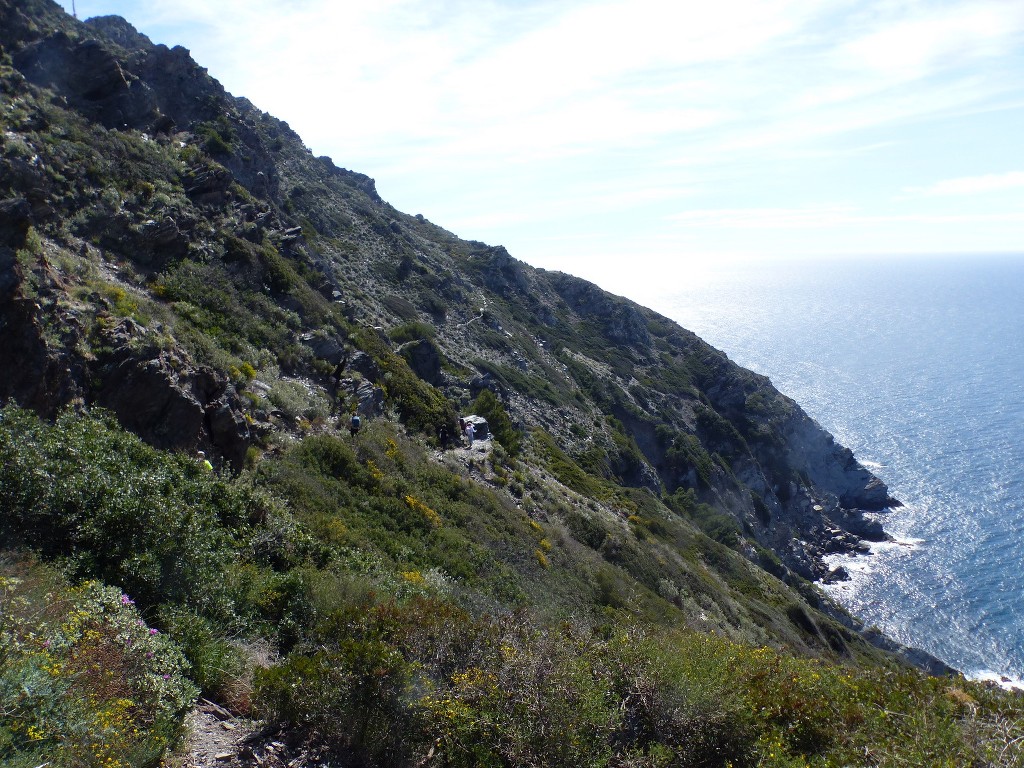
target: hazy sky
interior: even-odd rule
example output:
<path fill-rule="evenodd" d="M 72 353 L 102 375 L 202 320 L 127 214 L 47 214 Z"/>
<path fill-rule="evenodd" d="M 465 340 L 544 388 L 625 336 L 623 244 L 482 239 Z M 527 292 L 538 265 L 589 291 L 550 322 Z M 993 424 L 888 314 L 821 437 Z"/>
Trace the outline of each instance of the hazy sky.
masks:
<path fill-rule="evenodd" d="M 1024 0 L 359 0 L 75 0 L 79 18 L 116 12 L 158 43 L 182 44 L 230 91 L 291 124 L 314 153 L 374 177 L 381 195 L 403 212 L 419 213 L 463 237 L 502 245 L 524 261 L 585 276 L 620 294 L 642 282 L 671 280 L 677 263 L 718 263 L 736 256 L 866 253 L 1024 251 Z"/>

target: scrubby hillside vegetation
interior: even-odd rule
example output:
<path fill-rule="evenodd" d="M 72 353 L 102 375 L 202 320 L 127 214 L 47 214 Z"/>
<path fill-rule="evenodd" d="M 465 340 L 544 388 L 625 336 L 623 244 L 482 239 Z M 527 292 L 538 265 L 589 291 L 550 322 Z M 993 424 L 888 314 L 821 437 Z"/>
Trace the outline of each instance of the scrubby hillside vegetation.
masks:
<path fill-rule="evenodd" d="M 885 535 L 868 512 L 894 504 L 883 485 L 786 397 L 667 319 L 571 276 L 529 268 L 499 248 L 465 240 L 381 201 L 370 178 L 312 155 L 287 125 L 224 91 L 183 49 L 155 45 L 118 17 L 76 22 L 49 0 L 0 0 L 0 485 L 0 760 L 10 766 L 147 766 L 172 761 L 197 695 L 273 725 L 329 765 L 614 765 L 618 766 L 1019 765 L 1024 713 L 1019 697 L 942 674 L 942 664 L 866 630 L 813 587 L 826 573 L 821 556 Z M 487 419 L 490 435 L 467 446 L 457 417 L 471 412 Z"/>

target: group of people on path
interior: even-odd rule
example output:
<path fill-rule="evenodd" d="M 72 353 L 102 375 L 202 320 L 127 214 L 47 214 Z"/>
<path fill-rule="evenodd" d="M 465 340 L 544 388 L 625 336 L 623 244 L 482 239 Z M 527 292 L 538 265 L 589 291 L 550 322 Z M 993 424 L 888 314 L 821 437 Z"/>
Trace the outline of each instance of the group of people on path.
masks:
<path fill-rule="evenodd" d="M 475 441 L 482 438 L 477 435 L 477 430 L 473 423 L 463 418 L 459 418 L 459 430 L 456 431 L 457 436 L 456 441 L 461 443 L 461 438 L 465 438 L 469 448 L 473 447 Z M 444 425 L 439 429 L 437 434 L 439 443 L 443 449 L 451 447 L 451 436 L 448 426 Z"/>

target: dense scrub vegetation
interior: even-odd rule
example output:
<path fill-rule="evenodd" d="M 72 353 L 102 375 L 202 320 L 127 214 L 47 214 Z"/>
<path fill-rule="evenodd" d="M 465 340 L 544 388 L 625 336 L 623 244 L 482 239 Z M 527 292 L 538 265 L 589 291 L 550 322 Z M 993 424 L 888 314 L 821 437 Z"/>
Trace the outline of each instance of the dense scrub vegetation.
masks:
<path fill-rule="evenodd" d="M 178 646 L 142 619 L 132 599 L 120 590 L 89 580 L 72 587 L 61 574 L 24 557 L 0 556 L 0 761 L 13 768 L 52 764 L 56 766 L 108 766 L 153 765 L 180 734 L 183 718 L 198 690 L 184 675 L 186 665 Z"/>
<path fill-rule="evenodd" d="M 354 441 L 327 434 L 310 436 L 250 474 L 230 479 L 208 472 L 190 457 L 155 451 L 102 417 L 66 413 L 52 425 L 10 405 L 0 412 L 0 528 L 10 550 L 0 565 L 0 709 L 0 757 L 7 766 L 151 765 L 178 733 L 183 712 L 199 690 L 236 709 L 292 723 L 351 761 L 398 766 L 426 758 L 447 765 L 793 766 L 798 765 L 1021 765 L 1022 702 L 1011 694 L 964 681 L 932 678 L 890 663 L 866 667 L 810 658 L 689 628 L 669 615 L 643 619 L 643 601 L 629 600 L 625 572 L 605 560 L 600 573 L 617 573 L 587 608 L 566 598 L 585 591 L 551 522 L 539 523 L 515 508 L 499 484 L 479 484 L 432 460 L 422 446 L 379 421 Z M 255 652 L 269 643 L 278 655 Z"/>
<path fill-rule="evenodd" d="M 530 269 L 499 248 L 464 240 L 382 201 L 369 178 L 311 154 L 287 125 L 230 96 L 183 52 L 151 46 L 118 19 L 83 26 L 49 0 L 0 0 L 0 567 L 0 764 L 17 768 L 150 768 L 181 739 L 184 716 L 198 695 L 280 725 L 336 766 L 1022 766 L 1024 704 L 1017 695 L 955 679 L 928 678 L 866 642 L 855 623 L 814 587 L 815 545 L 849 543 L 842 525 L 870 479 L 785 397 L 672 322 L 571 276 Z M 493 437 L 468 450 L 458 442 L 457 415 L 471 412 L 488 420 Z M 823 462 L 825 478 L 857 476 L 834 487 L 809 476 Z M 194 458 L 196 446 L 208 449 L 218 472 Z M 362 431 L 347 434 L 351 413 L 363 415 Z"/>

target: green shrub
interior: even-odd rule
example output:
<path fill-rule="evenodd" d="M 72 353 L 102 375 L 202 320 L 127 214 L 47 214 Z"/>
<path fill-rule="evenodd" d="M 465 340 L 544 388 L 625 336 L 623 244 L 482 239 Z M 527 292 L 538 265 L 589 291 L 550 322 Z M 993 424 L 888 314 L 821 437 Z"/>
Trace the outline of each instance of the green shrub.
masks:
<path fill-rule="evenodd" d="M 490 429 L 496 439 L 509 454 L 514 457 L 520 453 L 522 446 L 522 434 L 513 425 L 501 402 L 492 391 L 484 389 L 470 406 L 470 412 L 484 417 L 487 421 Z"/>
<path fill-rule="evenodd" d="M 453 407 L 439 390 L 420 379 L 402 358 L 394 354 L 384 340 L 371 330 L 363 329 L 355 336 L 354 341 L 357 346 L 375 359 L 383 374 L 383 382 L 388 399 L 397 407 L 400 419 L 409 429 L 435 436 L 445 427 L 450 434 L 456 434 L 456 415 Z"/>
<path fill-rule="evenodd" d="M 673 472 L 677 477 L 682 477 L 690 471 L 694 470 L 702 488 L 706 488 L 711 486 L 714 469 L 713 461 L 696 436 L 691 434 L 677 433 L 666 453 L 665 460 L 666 468 Z"/>
<path fill-rule="evenodd" d="M 231 155 L 233 151 L 232 146 L 235 139 L 235 132 L 227 118 L 222 115 L 215 121 L 201 123 L 196 130 L 197 135 L 203 140 L 203 149 L 211 155 L 223 158 Z"/>
<path fill-rule="evenodd" d="M 190 604 L 207 616 L 232 616 L 236 612 L 223 587 L 223 566 L 234 559 L 241 543 L 261 535 L 251 521 L 276 519 L 275 502 L 240 480 L 230 481 L 211 474 L 189 457 L 159 452 L 119 428 L 113 420 L 100 416 L 63 413 L 52 426 L 13 405 L 0 409 L 0 535 L 6 542 L 34 549 L 46 556 L 61 558 L 75 577 L 96 577 L 121 587 L 143 606 L 150 607 L 165 601 Z"/>
<path fill-rule="evenodd" d="M 693 513 L 693 518 L 701 530 L 710 538 L 729 547 L 735 547 L 741 539 L 740 527 L 736 520 L 728 515 L 715 511 L 713 507 L 703 504 L 697 504 Z"/>
<path fill-rule="evenodd" d="M 388 333 L 389 337 L 393 343 L 398 344 L 424 339 L 433 339 L 436 335 L 436 329 L 428 323 L 417 321 L 413 321 L 404 323 L 389 330 Z"/>
<path fill-rule="evenodd" d="M 302 381 L 286 379 L 281 379 L 274 383 L 268 396 L 269 401 L 291 418 L 301 417 L 309 421 L 326 419 L 330 412 L 330 404 L 326 396 L 322 391 L 312 388 Z"/>
<path fill-rule="evenodd" d="M 439 748 L 448 764 L 455 766 L 553 765 L 581 767 L 606 764 L 613 753 L 611 737 L 619 725 L 619 703 L 609 693 L 599 650 L 586 636 L 576 634 L 571 628 L 536 635 L 527 628 L 507 626 L 486 650 L 483 664 L 470 666 L 452 675 L 448 686 L 422 700 L 428 733 L 439 733 Z"/>
<path fill-rule="evenodd" d="M 575 491 L 591 498 L 604 498 L 607 494 L 607 490 L 601 480 L 589 474 L 574 461 L 562 451 L 552 436 L 538 427 L 532 427 L 531 435 L 541 452 L 546 464 L 546 469 L 563 484 Z"/>
<path fill-rule="evenodd" d="M 208 620 L 181 606 L 164 605 L 159 612 L 160 623 L 166 633 L 181 649 L 188 664 L 187 670 L 189 678 L 197 685 L 203 696 L 227 704 L 237 711 L 246 711 L 249 705 L 246 681 L 246 660 L 238 647 L 226 638 L 218 635 Z"/>
<path fill-rule="evenodd" d="M 408 749 L 406 735 L 410 729 L 412 712 L 407 702 L 413 669 L 393 645 L 380 641 L 345 638 L 312 655 L 293 654 L 279 665 L 258 673 L 256 680 L 256 700 L 265 713 L 277 719 L 315 728 L 324 736 L 337 744 L 338 740 L 356 752 L 373 760 L 374 764 L 397 765 Z"/>

